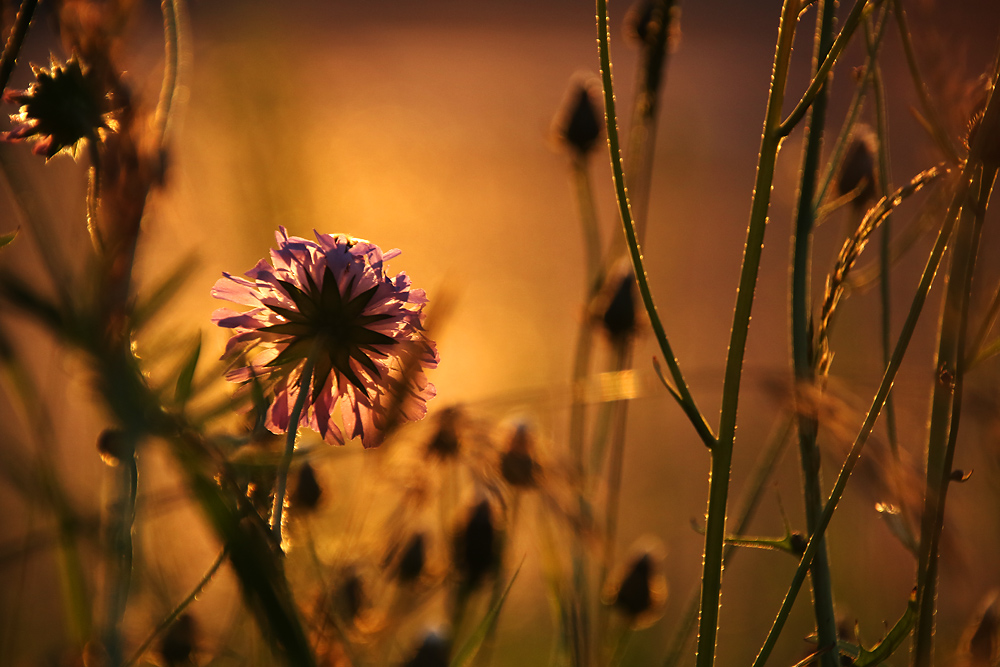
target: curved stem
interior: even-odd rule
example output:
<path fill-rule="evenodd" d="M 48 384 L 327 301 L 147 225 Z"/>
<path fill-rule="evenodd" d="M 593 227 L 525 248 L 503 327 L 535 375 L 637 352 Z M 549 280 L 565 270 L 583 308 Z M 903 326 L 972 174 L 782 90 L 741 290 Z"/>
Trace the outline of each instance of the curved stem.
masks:
<path fill-rule="evenodd" d="M 310 354 L 303 366 L 298 383 L 298 393 L 289 421 L 286 437 L 286 446 L 281 460 L 278 467 L 271 518 L 271 530 L 276 542 L 280 546 L 282 539 L 282 516 L 288 472 L 292 461 L 299 423 L 307 395 L 310 393 L 312 375 L 315 362 L 314 355 Z"/>
<path fill-rule="evenodd" d="M 858 25 L 867 6 L 867 0 L 857 0 L 841 31 L 818 67 L 808 88 L 787 118 L 779 125 L 778 134 L 783 137 L 788 135 L 803 117 L 822 89 L 833 66 L 846 46 Z"/>
<path fill-rule="evenodd" d="M 15 65 L 33 16 L 38 0 L 23 0 L 10 35 L 6 43 L 0 62 L 0 93 L 6 88 Z"/>
<path fill-rule="evenodd" d="M 927 296 L 952 232 L 956 218 L 969 189 L 972 168 L 967 164 L 958 182 L 955 194 L 924 269 L 915 295 L 883 378 L 855 441 L 841 470 L 835 485 L 825 505 L 813 535 L 810 539 L 771 629 L 754 662 L 752 667 L 762 667 L 767 661 L 782 630 L 818 548 L 820 541 L 844 492 L 848 481 L 887 398 L 914 331 Z"/>
<path fill-rule="evenodd" d="M 604 97 L 606 125 L 611 163 L 616 191 L 616 197 L 638 288 L 660 348 L 679 392 L 684 401 L 682 408 L 706 446 L 713 447 L 716 438 L 692 396 L 670 345 L 652 297 L 636 232 L 636 226 L 631 214 L 623 170 L 616 116 L 609 49 L 609 33 L 606 0 L 597 0 L 597 29 Z"/>
<path fill-rule="evenodd" d="M 224 548 L 202 578 L 193 589 L 171 612 L 167 617 L 163 619 L 134 652 L 130 658 L 125 662 L 123 667 L 131 667 L 137 663 L 156 639 L 173 624 L 176 620 L 197 597 L 203 592 L 225 560 L 228 555 L 228 548 Z"/>
<path fill-rule="evenodd" d="M 178 17 L 181 7 L 181 0 L 161 0 L 161 10 L 164 22 L 164 41 L 165 47 L 164 70 L 162 85 L 154 119 L 154 126 L 156 131 L 157 145 L 162 147 L 169 128 L 170 112 L 173 104 L 176 99 L 179 58 L 180 40 L 178 26 Z"/>

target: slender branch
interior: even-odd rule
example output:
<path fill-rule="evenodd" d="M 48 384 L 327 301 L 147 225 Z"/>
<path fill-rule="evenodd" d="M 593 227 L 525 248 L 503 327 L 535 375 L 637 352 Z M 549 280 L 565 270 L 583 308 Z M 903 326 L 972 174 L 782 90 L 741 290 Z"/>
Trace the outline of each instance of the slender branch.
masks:
<path fill-rule="evenodd" d="M 288 472 L 292 461 L 299 423 L 307 395 L 311 392 L 311 382 L 315 360 L 315 354 L 310 354 L 303 366 L 298 383 L 299 387 L 296 399 L 289 421 L 286 437 L 286 446 L 278 468 L 277 473 L 271 518 L 271 530 L 277 544 L 281 545 L 282 516 Z"/>
<path fill-rule="evenodd" d="M 156 639 L 166 631 L 187 608 L 205 589 L 228 556 L 228 548 L 224 548 L 200 580 L 191 591 L 153 630 L 125 663 L 123 667 L 131 667 L 138 662 Z"/>
<path fill-rule="evenodd" d="M 154 126 L 156 131 L 157 145 L 162 147 L 169 128 L 170 113 L 177 96 L 177 84 L 179 64 L 180 37 L 178 27 L 178 17 L 181 7 L 181 0 L 161 0 L 161 11 L 163 15 L 165 52 L 163 81 L 154 119 Z"/>
<path fill-rule="evenodd" d="M 12 74 L 25 37 L 31 22 L 38 0 L 23 0 L 10 35 L 6 43 L 0 62 L 0 93 L 6 88 Z"/>
<path fill-rule="evenodd" d="M 636 226 L 631 214 L 623 170 L 616 116 L 609 49 L 609 33 L 606 0 L 597 0 L 597 25 L 600 62 L 604 94 L 606 125 L 611 162 L 619 210 L 639 291 L 661 350 L 679 393 L 684 399 L 684 411 L 706 445 L 712 447 L 715 441 L 715 436 L 692 396 L 670 345 L 655 305 L 649 285 L 642 254 L 636 234 Z"/>
<path fill-rule="evenodd" d="M 956 191 L 935 243 L 928 258 L 906 320 L 903 325 L 890 362 L 857 437 L 847 457 L 814 532 L 800 561 L 772 627 L 752 667 L 762 667 L 767 661 L 782 630 L 817 550 L 822 537 L 843 494 L 848 481 L 887 398 L 920 316 L 922 309 L 952 232 L 959 211 L 969 189 L 972 169 L 967 163 L 956 187 Z"/>
<path fill-rule="evenodd" d="M 857 0 L 843 27 L 834 42 L 818 67 L 808 88 L 787 118 L 779 125 L 778 134 L 783 137 L 788 135 L 803 117 L 825 84 L 831 70 L 859 24 L 865 10 L 869 7 L 868 0 Z"/>

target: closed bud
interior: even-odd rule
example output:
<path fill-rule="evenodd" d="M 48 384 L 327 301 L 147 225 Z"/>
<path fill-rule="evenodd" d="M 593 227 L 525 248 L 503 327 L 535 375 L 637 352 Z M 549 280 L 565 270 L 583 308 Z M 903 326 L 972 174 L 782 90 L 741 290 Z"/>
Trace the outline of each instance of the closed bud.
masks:
<path fill-rule="evenodd" d="M 582 82 L 574 85 L 571 89 L 555 122 L 556 133 L 563 142 L 572 150 L 580 156 L 585 156 L 593 150 L 601 134 L 603 123 L 603 113 L 599 114 L 588 85 Z"/>
<path fill-rule="evenodd" d="M 160 642 L 159 651 L 161 657 L 167 665 L 175 665 L 188 662 L 195 647 L 197 630 L 194 618 L 189 614 L 185 613 L 180 615 L 168 629 Z"/>
<path fill-rule="evenodd" d="M 440 634 L 432 631 L 425 634 L 419 647 L 413 657 L 405 663 L 405 667 L 447 667 L 449 663 L 450 644 L 447 639 Z"/>
<path fill-rule="evenodd" d="M 457 431 L 457 424 L 460 414 L 460 409 L 453 407 L 448 407 L 443 410 L 438 417 L 438 427 L 434 437 L 427 443 L 427 452 L 441 459 L 451 458 L 457 455 L 460 444 Z"/>
<path fill-rule="evenodd" d="M 658 546 L 638 550 L 628 564 L 617 584 L 604 592 L 604 602 L 619 611 L 633 629 L 640 629 L 653 624 L 662 614 L 666 599 L 667 587 Z"/>
<path fill-rule="evenodd" d="M 484 500 L 474 507 L 465 523 L 461 526 L 455 540 L 455 565 L 467 587 L 473 588 L 479 584 L 485 576 L 495 571 L 499 565 L 498 550 L 498 542 L 491 507 L 489 501 Z"/>
<path fill-rule="evenodd" d="M 614 340 L 622 340 L 635 332 L 636 328 L 635 280 L 632 273 L 619 277 L 614 285 L 614 289 L 601 317 L 601 322 L 608 335 Z"/>
<path fill-rule="evenodd" d="M 855 207 L 861 208 L 876 197 L 876 175 L 875 170 L 877 155 L 877 143 L 874 133 L 866 125 L 858 125 L 855 129 L 854 135 L 844 157 L 837 183 L 837 191 L 841 197 L 855 192 L 853 200 Z"/>
<path fill-rule="evenodd" d="M 533 443 L 533 437 L 527 425 L 522 423 L 518 425 L 510 441 L 509 447 L 502 455 L 500 464 L 502 477 L 512 486 L 522 488 L 528 488 L 536 486 L 537 482 L 538 466 L 532 455 Z"/>
<path fill-rule="evenodd" d="M 400 581 L 407 583 L 413 582 L 419 578 L 424 570 L 426 555 L 425 539 L 423 533 L 416 533 L 410 539 L 400 558 L 397 570 L 397 575 Z"/>
<path fill-rule="evenodd" d="M 314 468 L 307 461 L 299 468 L 295 487 L 290 496 L 291 507 L 304 511 L 310 511 L 316 508 L 322 495 L 322 489 L 318 482 Z"/>

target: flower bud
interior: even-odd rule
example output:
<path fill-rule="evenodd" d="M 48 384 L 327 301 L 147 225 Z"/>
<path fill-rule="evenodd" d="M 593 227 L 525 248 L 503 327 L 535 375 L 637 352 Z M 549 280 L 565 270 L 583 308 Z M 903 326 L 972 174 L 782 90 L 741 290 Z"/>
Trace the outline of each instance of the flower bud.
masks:
<path fill-rule="evenodd" d="M 102 431 L 98 438 L 97 445 L 97 449 L 103 461 L 110 466 L 117 466 L 121 460 L 129 455 L 127 442 L 123 432 L 118 429 L 109 429 Z"/>
<path fill-rule="evenodd" d="M 416 533 L 410 539 L 400 558 L 397 569 L 397 575 L 400 581 L 406 583 L 410 583 L 418 579 L 424 570 L 426 555 L 425 539 L 423 533 Z"/>
<path fill-rule="evenodd" d="M 496 570 L 499 564 L 497 538 L 490 503 L 483 499 L 471 512 L 468 519 L 461 527 L 455 539 L 455 565 L 466 586 L 473 588 L 479 584 L 484 577 Z"/>
<path fill-rule="evenodd" d="M 450 644 L 446 638 L 435 631 L 426 633 L 419 648 L 410 660 L 405 663 L 405 667 L 447 667 L 449 663 Z"/>
<path fill-rule="evenodd" d="M 189 661 L 192 653 L 195 649 L 197 630 L 194 617 L 187 613 L 182 613 L 168 629 L 160 642 L 159 653 L 167 665 L 176 665 Z"/>
<path fill-rule="evenodd" d="M 662 614 L 666 600 L 667 586 L 665 577 L 662 571 L 662 560 L 658 553 L 660 549 L 653 547 L 638 551 L 625 570 L 616 587 L 607 590 L 604 596 L 605 603 L 612 606 L 621 613 L 633 629 L 641 629 L 653 624 Z"/>
<path fill-rule="evenodd" d="M 593 150 L 601 134 L 603 115 L 599 113 L 592 97 L 589 87 L 584 83 L 577 83 L 571 90 L 564 105 L 555 122 L 556 132 L 562 141 L 573 151 L 581 156 L 585 156 Z"/>
<path fill-rule="evenodd" d="M 862 208 L 869 202 L 875 199 L 877 180 L 875 170 L 877 150 L 877 144 L 875 136 L 871 129 L 864 125 L 858 125 L 855 129 L 854 136 L 846 151 L 841 167 L 837 183 L 837 191 L 841 197 L 858 190 L 853 201 L 856 208 Z"/>
<path fill-rule="evenodd" d="M 502 455 L 500 464 L 501 472 L 504 478 L 511 486 L 521 488 L 531 488 L 537 484 L 537 476 L 539 467 L 532 455 L 532 436 L 527 425 L 522 423 L 518 425 L 511 439 L 507 451 Z"/>
<path fill-rule="evenodd" d="M 457 455 L 459 447 L 459 441 L 457 431 L 457 422 L 460 415 L 460 409 L 453 407 L 447 407 L 438 415 L 438 428 L 434 436 L 427 444 L 427 452 L 441 459 L 451 458 Z"/>
<path fill-rule="evenodd" d="M 612 295 L 601 317 L 601 322 L 605 330 L 613 340 L 620 340 L 627 337 L 636 331 L 635 279 L 631 272 L 619 278 Z"/>
<path fill-rule="evenodd" d="M 298 472 L 297 479 L 295 487 L 290 496 L 290 500 L 291 506 L 303 511 L 310 511 L 316 508 L 322 495 L 322 489 L 317 479 L 314 468 L 307 462 L 301 466 Z"/>

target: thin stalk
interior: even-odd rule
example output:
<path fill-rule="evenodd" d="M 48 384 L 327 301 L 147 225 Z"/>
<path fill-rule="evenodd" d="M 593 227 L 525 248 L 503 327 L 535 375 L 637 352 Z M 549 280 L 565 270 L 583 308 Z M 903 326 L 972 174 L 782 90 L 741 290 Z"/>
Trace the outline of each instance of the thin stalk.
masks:
<path fill-rule="evenodd" d="M 905 12 L 900 0 L 892 0 L 893 9 L 907 63 L 925 118 L 930 125 L 932 136 L 948 160 L 956 164 L 960 162 L 960 157 L 954 145 L 943 128 L 940 118 L 921 75 L 910 33 Z"/>
<path fill-rule="evenodd" d="M 952 232 L 960 209 L 970 186 L 971 168 L 967 163 L 956 185 L 956 192 L 927 261 L 909 310 L 885 373 L 860 430 L 844 463 L 810 540 L 794 574 L 788 590 L 765 641 L 752 667 L 762 667 L 770 656 L 785 623 L 819 546 L 819 540 L 823 535 L 844 492 L 846 485 L 881 412 L 915 329 L 924 304 Z"/>
<path fill-rule="evenodd" d="M 777 461 L 789 440 L 794 422 L 793 416 L 787 415 L 781 422 L 781 426 L 773 431 L 763 448 L 737 505 L 738 509 L 734 521 L 736 534 L 743 534 L 755 514 L 767 483 Z M 664 667 L 676 667 L 683 656 L 685 647 L 697 626 L 700 588 L 696 586 L 691 593 L 680 621 L 676 625 L 664 663 Z M 732 558 L 738 551 L 733 545 L 727 543 L 724 547 L 723 560 L 724 566 L 728 566 Z"/>
<path fill-rule="evenodd" d="M 599 54 L 604 96 L 607 137 L 618 206 L 639 291 L 661 350 L 683 402 L 682 408 L 706 446 L 711 447 L 715 444 L 716 439 L 691 393 L 670 345 L 652 297 L 637 236 L 635 223 L 631 213 L 625 181 L 617 125 L 609 49 L 609 33 L 607 13 L 607 0 L 596 0 Z"/>
<path fill-rule="evenodd" d="M 0 91 L 5 90 L 8 84 L 33 16 L 34 11 L 38 4 L 38 0 L 23 0 L 10 35 L 6 43 L 0 62 Z"/>
<path fill-rule="evenodd" d="M 806 123 L 793 242 L 791 289 L 791 325 L 792 353 L 797 397 L 800 386 L 813 386 L 816 380 L 812 334 L 811 284 L 812 234 L 815 221 L 812 205 L 822 149 L 827 107 L 829 67 L 825 78 L 820 78 L 821 68 L 830 62 L 831 42 L 836 6 L 834 0 L 821 0 L 817 13 L 813 66 L 815 70 L 814 80 L 819 82 Z M 834 650 L 838 639 L 833 599 L 831 577 L 825 540 L 820 539 L 811 570 L 813 601 L 819 650 L 829 649 L 819 656 L 820 667 L 838 667 L 839 658 Z M 813 534 L 822 505 L 820 474 L 820 454 L 817 444 L 818 420 L 809 410 L 798 410 L 798 436 L 806 520 L 809 535 Z"/>
<path fill-rule="evenodd" d="M 861 80 L 856 87 L 847 115 L 835 142 L 825 170 L 820 180 L 813 206 L 816 210 L 820 209 L 827 192 L 841 164 L 844 152 L 848 145 L 855 124 L 866 99 L 867 89 L 874 75 L 874 70 L 873 66 L 880 50 L 888 21 L 887 13 L 883 10 L 875 30 L 874 44 L 869 47 L 869 52 L 863 70 Z"/>
<path fill-rule="evenodd" d="M 286 437 L 286 443 L 284 452 L 278 468 L 271 517 L 271 530 L 276 542 L 280 546 L 282 542 L 282 516 L 288 472 L 292 461 L 299 423 L 307 395 L 311 392 L 311 382 L 316 355 L 310 354 L 304 364 L 299 381 L 299 388 L 295 403 L 290 417 Z"/>
<path fill-rule="evenodd" d="M 812 80 L 806 91 L 785 120 L 780 123 L 778 134 L 783 137 L 788 135 L 802 119 L 824 87 L 833 66 L 848 43 L 859 23 L 868 5 L 866 0 L 857 0 L 846 20 L 840 32 L 816 69 Z"/>
<path fill-rule="evenodd" d="M 778 131 L 794 36 L 800 4 L 799 0 L 785 0 L 781 15 L 771 82 L 762 134 L 754 192 L 726 365 L 718 441 L 712 449 L 710 483 L 703 566 L 697 658 L 697 667 L 711 667 L 714 663 L 721 593 L 725 528 L 732 455 L 735 437 L 740 385 L 756 282 L 761 258 L 776 160 L 781 141 Z"/>
<path fill-rule="evenodd" d="M 161 0 L 161 8 L 164 24 L 164 43 L 165 47 L 164 62 L 164 71 L 160 94 L 154 118 L 155 135 L 157 139 L 157 145 L 162 147 L 169 128 L 170 113 L 177 96 L 177 85 L 179 65 L 180 36 L 178 28 L 178 17 L 181 7 L 181 0 Z"/>
<path fill-rule="evenodd" d="M 946 298 L 943 307 L 939 345 L 936 363 L 938 378 L 934 388 L 927 457 L 927 487 L 921 525 L 921 535 L 917 574 L 917 615 L 913 645 L 913 663 L 915 667 L 929 667 L 933 662 L 933 642 L 937 589 L 938 550 L 944 518 L 945 503 L 960 420 L 965 370 L 965 339 L 967 331 L 969 299 L 982 225 L 982 218 L 996 175 L 996 168 L 991 168 L 973 181 L 971 196 L 963 208 L 953 255 Z"/>
<path fill-rule="evenodd" d="M 133 438 L 127 445 L 129 454 L 121 457 L 117 476 L 118 496 L 108 528 L 108 558 L 106 575 L 108 586 L 105 614 L 105 625 L 103 634 L 104 648 L 107 652 L 109 664 L 118 666 L 122 661 L 121 630 L 127 604 L 132 574 L 133 552 L 132 532 L 135 515 L 138 475 Z"/>
<path fill-rule="evenodd" d="M 870 83 L 873 93 L 878 151 L 878 163 L 879 197 L 885 197 L 892 191 L 891 172 L 889 161 L 889 145 L 888 118 L 881 70 L 877 60 L 877 43 L 873 37 L 870 22 L 865 23 L 865 34 L 871 63 L 871 74 Z M 888 364 L 892 349 L 891 318 L 891 214 L 882 223 L 881 240 L 879 260 L 880 270 L 880 295 L 883 363 Z M 898 438 L 896 425 L 895 404 L 891 392 L 885 406 L 886 430 L 890 449 L 894 457 L 898 458 Z"/>
<path fill-rule="evenodd" d="M 156 627 L 133 653 L 131 657 L 125 662 L 123 667 L 131 667 L 139 661 L 155 640 L 165 632 L 187 608 L 205 589 L 228 556 L 228 548 L 224 548 L 202 578 L 193 589 Z"/>

